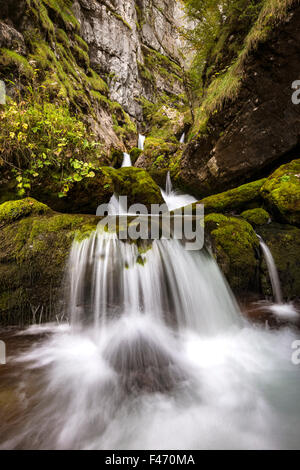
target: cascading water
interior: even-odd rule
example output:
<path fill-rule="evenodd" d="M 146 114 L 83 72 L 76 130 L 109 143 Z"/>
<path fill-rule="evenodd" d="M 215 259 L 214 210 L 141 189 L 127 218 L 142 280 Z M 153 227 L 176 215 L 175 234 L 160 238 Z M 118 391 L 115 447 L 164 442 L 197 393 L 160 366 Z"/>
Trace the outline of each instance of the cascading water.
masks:
<path fill-rule="evenodd" d="M 139 133 L 138 144 L 138 148 L 143 151 L 144 149 L 144 145 L 146 138 L 146 137 L 140 134 Z"/>
<path fill-rule="evenodd" d="M 182 208 L 197 201 L 194 197 L 180 192 L 173 189 L 170 173 L 171 172 L 167 172 L 166 186 L 165 190 L 161 190 L 162 195 L 165 202 L 168 207 L 169 211 L 172 211 L 176 209 Z"/>
<path fill-rule="evenodd" d="M 80 244 L 74 243 L 71 253 L 69 264 L 70 282 L 69 313 L 73 323 L 77 324 L 88 320 L 96 326 L 105 325 L 111 316 L 138 314 L 143 318 L 148 317 L 160 324 L 165 323 L 180 329 L 189 328 L 201 334 L 215 333 L 239 322 L 240 317 L 235 302 L 226 285 L 218 267 L 212 258 L 203 251 L 193 252 L 184 250 L 178 240 L 160 240 L 153 241 L 147 252 L 141 254 L 135 244 L 120 242 L 116 235 L 97 231 L 91 237 Z"/>
<path fill-rule="evenodd" d="M 39 336 L 35 346 L 7 362 L 16 364 L 18 373 L 23 366 L 22 381 L 14 386 L 20 392 L 21 412 L 19 417 L 1 421 L 0 448 L 81 449 L 261 449 L 298 448 L 300 431 L 299 370 L 292 362 L 292 344 L 298 337 L 292 330 L 270 331 L 250 324 L 242 318 L 233 296 L 214 260 L 205 251 L 189 252 L 176 240 L 158 240 L 139 248 L 136 244 L 118 240 L 117 236 L 99 229 L 83 242 L 74 241 L 69 259 L 66 283 L 66 304 L 71 326 L 33 327 L 21 334 L 32 335 L 43 332 L 51 335 L 41 340 Z"/>
<path fill-rule="evenodd" d="M 180 139 L 180 143 L 183 144 L 185 143 L 185 133 L 183 133 Z"/>
<path fill-rule="evenodd" d="M 260 236 L 259 237 L 260 245 L 265 258 L 266 263 L 267 265 L 274 296 L 275 300 L 276 303 L 281 304 L 283 303 L 283 299 L 280 281 L 278 272 L 274 259 L 270 250 L 266 244 Z"/>
<path fill-rule="evenodd" d="M 281 319 L 294 320 L 298 320 L 299 316 L 296 310 L 292 304 L 288 304 L 284 303 L 279 275 L 274 258 L 269 248 L 262 238 L 262 237 L 258 235 L 260 246 L 262 250 L 266 263 L 272 287 L 275 304 L 268 307 L 277 317 Z"/>
<path fill-rule="evenodd" d="M 124 153 L 123 163 L 122 164 L 122 168 L 127 167 L 131 167 L 132 165 L 132 163 L 130 155 L 128 153 Z"/>

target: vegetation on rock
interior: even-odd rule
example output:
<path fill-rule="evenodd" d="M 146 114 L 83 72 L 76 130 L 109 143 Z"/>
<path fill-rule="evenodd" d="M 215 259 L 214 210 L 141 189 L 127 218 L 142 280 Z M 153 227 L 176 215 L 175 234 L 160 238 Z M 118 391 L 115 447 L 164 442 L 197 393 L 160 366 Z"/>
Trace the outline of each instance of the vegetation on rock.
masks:
<path fill-rule="evenodd" d="M 236 292 L 251 291 L 257 290 L 258 270 L 259 264 L 258 255 L 259 241 L 251 225 L 243 219 L 235 217 L 230 217 L 220 214 L 213 213 L 205 216 L 205 227 L 209 237 L 213 252 L 232 289 Z"/>
<path fill-rule="evenodd" d="M 241 186 L 225 192 L 210 196 L 199 201 L 200 204 L 204 204 L 206 213 L 216 212 L 227 213 L 225 212 L 238 211 L 240 212 L 244 209 L 252 205 L 255 207 L 261 202 L 261 198 L 260 191 L 262 187 L 266 180 L 262 179 Z"/>
<path fill-rule="evenodd" d="M 286 222 L 291 224 L 300 225 L 300 160 L 298 159 L 282 166 L 275 171 L 266 181 L 261 190 L 262 197 L 265 199 L 269 206 L 271 211 L 281 219 Z"/>
<path fill-rule="evenodd" d="M 270 222 L 271 220 L 270 216 L 266 210 L 262 208 L 254 208 L 256 209 L 251 209 L 243 212 L 241 215 L 245 220 L 253 226 L 259 226 L 264 225 Z"/>
<path fill-rule="evenodd" d="M 35 321 L 53 319 L 56 315 L 63 316 L 63 309 L 60 303 L 61 297 L 61 283 L 63 278 L 66 260 L 74 237 L 82 238 L 95 229 L 98 222 L 97 217 L 73 215 L 67 215 L 54 213 L 46 206 L 30 199 L 0 204 L 0 215 L 5 218 L 5 225 L 0 223 L 0 310 L 1 324 L 25 324 Z"/>

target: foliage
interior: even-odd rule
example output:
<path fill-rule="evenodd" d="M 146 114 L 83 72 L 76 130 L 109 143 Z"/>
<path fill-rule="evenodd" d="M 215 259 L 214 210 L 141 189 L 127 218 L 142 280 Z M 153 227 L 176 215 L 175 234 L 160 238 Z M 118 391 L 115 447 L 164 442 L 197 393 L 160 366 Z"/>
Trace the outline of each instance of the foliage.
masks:
<path fill-rule="evenodd" d="M 18 185 L 18 192 L 21 197 L 30 191 L 31 187 L 38 181 L 46 176 L 50 167 L 53 177 L 60 181 L 61 189 L 60 196 L 62 197 L 68 192 L 70 182 L 79 181 L 83 178 L 95 176 L 93 170 L 97 162 L 98 144 L 92 140 L 84 124 L 76 117 L 71 115 L 68 107 L 62 105 L 58 106 L 47 101 L 37 101 L 30 95 L 27 100 L 18 102 L 11 100 L 0 113 L 1 132 L 0 139 L 1 164 L 9 166 L 15 175 Z"/>

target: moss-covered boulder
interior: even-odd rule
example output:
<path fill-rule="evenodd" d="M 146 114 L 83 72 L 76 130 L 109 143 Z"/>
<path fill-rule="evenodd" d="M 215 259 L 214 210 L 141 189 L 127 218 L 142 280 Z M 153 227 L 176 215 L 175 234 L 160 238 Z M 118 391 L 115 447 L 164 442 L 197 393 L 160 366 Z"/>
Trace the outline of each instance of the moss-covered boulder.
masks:
<path fill-rule="evenodd" d="M 86 178 L 69 184 L 69 190 L 66 196 L 62 198 L 58 198 L 58 186 L 44 184 L 44 185 L 38 188 L 33 188 L 33 192 L 35 197 L 49 205 L 52 209 L 63 212 L 72 213 L 79 213 L 96 214 L 97 208 L 100 204 L 108 203 L 113 194 L 116 193 L 123 196 L 127 196 L 129 205 L 137 203 L 145 204 L 149 208 L 152 204 L 163 203 L 160 189 L 148 173 L 144 170 L 132 167 L 117 169 L 110 167 L 102 167 L 94 171 L 94 176 L 90 178 Z"/>
<path fill-rule="evenodd" d="M 0 226 L 0 324 L 23 324 L 32 321 L 33 317 L 45 321 L 62 315 L 64 309 L 58 304 L 63 295 L 61 287 L 67 257 L 74 237 L 82 238 L 89 235 L 96 227 L 98 219 L 92 216 L 69 215 L 56 213 L 36 201 L 28 199 L 13 202 L 5 203 L 0 206 L 0 214 L 9 214 L 5 224 Z"/>
<path fill-rule="evenodd" d="M 244 211 L 241 215 L 244 219 L 254 227 L 264 225 L 269 223 L 271 219 L 269 213 L 265 210 L 262 208 L 256 208 L 250 210 Z"/>
<path fill-rule="evenodd" d="M 291 224 L 300 225 L 300 158 L 287 164 L 283 165 L 274 172 L 265 182 L 261 189 L 261 195 L 264 198 L 270 209 L 282 222 L 286 222 Z"/>
<path fill-rule="evenodd" d="M 51 211 L 47 206 L 39 202 L 32 198 L 25 198 L 25 199 L 14 201 L 8 201 L 0 205 L 0 229 L 4 226 L 12 223 L 18 220 L 31 215 L 39 215 L 46 214 Z"/>
<path fill-rule="evenodd" d="M 130 167 L 126 168 L 123 168 L 117 171 L 111 168 L 107 168 L 103 169 L 107 177 L 111 178 L 113 190 L 113 192 L 121 196 L 128 196 L 128 206 L 138 203 L 143 204 L 149 208 L 150 208 L 151 204 L 161 204 L 164 202 L 161 194 L 160 188 L 146 171 L 138 168 Z"/>
<path fill-rule="evenodd" d="M 274 258 L 278 270 L 284 297 L 287 300 L 300 297 L 300 261 L 299 257 L 300 249 L 300 229 L 294 226 L 272 223 L 272 224 L 261 227 L 257 230 L 269 248 Z M 268 296 L 272 296 L 272 289 L 267 267 L 264 258 L 261 256 L 261 271 L 260 275 L 261 283 L 261 288 L 264 294 Z"/>
<path fill-rule="evenodd" d="M 259 251 L 259 241 L 251 225 L 245 219 L 234 217 L 230 217 L 220 214 L 213 213 L 205 217 L 205 230 L 212 248 L 213 253 L 219 265 L 226 277 L 231 287 L 236 293 L 256 291 L 258 287 Z"/>
<path fill-rule="evenodd" d="M 266 179 L 263 179 L 245 184 L 239 187 L 214 195 L 205 198 L 199 201 L 200 204 L 204 204 L 206 214 L 215 212 L 219 213 L 234 212 L 241 212 L 241 210 L 255 207 L 262 202 L 260 191 L 263 185 L 266 181 Z"/>
<path fill-rule="evenodd" d="M 135 164 L 139 157 L 143 152 L 141 149 L 134 147 L 132 150 L 131 148 L 130 155 L 133 166 Z"/>

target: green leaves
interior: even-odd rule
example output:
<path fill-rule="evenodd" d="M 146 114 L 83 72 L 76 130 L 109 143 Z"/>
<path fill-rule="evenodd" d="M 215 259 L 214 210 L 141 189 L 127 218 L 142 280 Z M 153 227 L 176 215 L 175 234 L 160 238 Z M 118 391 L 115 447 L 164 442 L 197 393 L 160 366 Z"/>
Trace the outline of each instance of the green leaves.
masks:
<path fill-rule="evenodd" d="M 19 103 L 10 101 L 0 113 L 0 124 L 1 128 L 0 141 L 0 151 L 6 161 L 15 166 L 16 181 L 19 195 L 24 195 L 30 191 L 32 184 L 36 184 L 46 176 L 60 173 L 61 190 L 57 197 L 65 197 L 70 188 L 70 184 L 81 181 L 85 178 L 95 178 L 95 167 L 90 161 L 97 161 L 99 144 L 91 139 L 90 134 L 84 124 L 74 116 L 71 116 L 67 106 L 44 102 L 35 102 L 31 94 L 27 99 Z"/>

